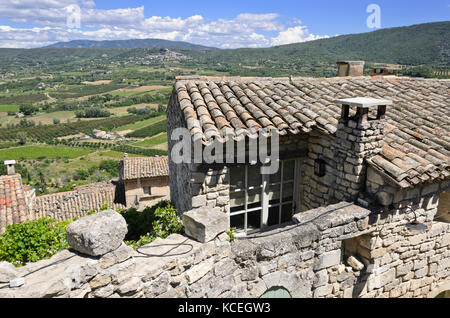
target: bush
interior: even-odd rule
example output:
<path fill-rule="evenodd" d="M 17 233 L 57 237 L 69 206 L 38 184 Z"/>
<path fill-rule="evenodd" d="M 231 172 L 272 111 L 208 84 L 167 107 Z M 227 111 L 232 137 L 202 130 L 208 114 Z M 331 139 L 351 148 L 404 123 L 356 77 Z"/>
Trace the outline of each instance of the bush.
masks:
<path fill-rule="evenodd" d="M 75 112 L 76 117 L 79 118 L 93 118 L 110 117 L 111 113 L 106 109 L 98 107 L 88 107 L 90 108 L 86 108 L 83 110 L 79 110 Z"/>
<path fill-rule="evenodd" d="M 77 170 L 73 176 L 74 180 L 87 180 L 90 176 L 90 175 L 89 171 L 82 169 L 77 169 Z"/>
<path fill-rule="evenodd" d="M 11 263 L 18 267 L 28 263 L 50 258 L 57 253 L 65 249 L 70 248 L 67 242 L 66 235 L 66 227 L 76 219 L 60 222 L 46 218 L 35 221 L 30 221 L 25 223 L 8 226 L 5 233 L 0 236 L 0 261 L 6 261 Z M 158 237 L 165 238 L 174 233 L 183 233 L 184 229 L 180 218 L 177 216 L 175 208 L 167 200 L 160 203 L 141 212 L 132 209 L 125 211 L 119 211 L 126 221 L 128 226 L 128 233 L 125 239 L 126 244 L 136 249 L 152 242 Z M 99 209 L 99 211 L 105 210 L 110 208 L 108 202 Z M 85 215 L 89 215 L 97 213 L 95 210 L 90 210 Z"/>
<path fill-rule="evenodd" d="M 60 119 L 58 118 L 53 118 L 53 124 L 57 125 L 58 124 L 60 123 Z"/>
<path fill-rule="evenodd" d="M 20 132 L 15 136 L 17 136 L 19 145 L 25 145 L 28 139 L 28 135 L 24 132 Z"/>
<path fill-rule="evenodd" d="M 56 223 L 53 219 L 44 218 L 36 221 L 30 221 L 25 223 L 8 226 L 5 233 L 0 236 L 0 260 L 9 262 L 17 266 L 22 266 L 30 262 L 34 262 L 52 257 L 56 253 L 69 248 L 66 238 L 66 228 L 73 220 Z"/>
<path fill-rule="evenodd" d="M 35 121 L 24 118 L 20 120 L 19 125 L 21 127 L 32 127 L 36 126 L 36 125 Z"/>
<path fill-rule="evenodd" d="M 106 172 L 112 177 L 118 177 L 118 162 L 114 160 L 102 160 L 99 166 L 100 171 L 101 170 L 103 170 Z"/>
<path fill-rule="evenodd" d="M 31 104 L 22 104 L 24 105 L 20 105 L 19 111 L 25 115 L 28 116 L 34 114 L 38 109 Z"/>
<path fill-rule="evenodd" d="M 163 201 L 152 207 L 146 208 L 143 212 L 139 212 L 135 209 L 128 210 L 121 213 L 128 225 L 128 233 L 125 239 L 127 245 L 133 246 L 135 249 L 145 245 L 153 241 L 157 238 L 167 238 L 170 234 L 177 233 L 183 233 L 184 229 L 181 219 L 177 216 L 176 211 L 172 204 L 167 201 Z"/>

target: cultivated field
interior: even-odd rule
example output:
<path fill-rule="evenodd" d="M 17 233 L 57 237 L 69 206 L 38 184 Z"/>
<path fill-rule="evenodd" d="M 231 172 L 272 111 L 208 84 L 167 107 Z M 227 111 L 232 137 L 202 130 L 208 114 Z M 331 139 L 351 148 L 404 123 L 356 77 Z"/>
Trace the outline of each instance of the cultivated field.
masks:
<path fill-rule="evenodd" d="M 10 160 L 33 159 L 46 159 L 68 158 L 66 159 L 81 157 L 93 152 L 92 150 L 76 148 L 68 147 L 57 146 L 39 145 L 33 145 L 29 146 L 19 147 L 14 148 L 2 149 L 0 151 L 0 160 Z"/>

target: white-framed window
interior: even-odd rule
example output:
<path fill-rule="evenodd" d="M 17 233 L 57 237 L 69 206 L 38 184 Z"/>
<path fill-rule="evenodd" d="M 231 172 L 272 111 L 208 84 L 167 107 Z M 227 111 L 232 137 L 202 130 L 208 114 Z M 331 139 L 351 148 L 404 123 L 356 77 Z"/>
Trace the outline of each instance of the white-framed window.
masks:
<path fill-rule="evenodd" d="M 293 214 L 297 205 L 298 181 L 297 176 L 299 172 L 299 161 L 295 159 L 280 161 L 280 169 L 276 174 L 270 175 L 262 175 L 260 172 L 260 165 L 244 165 L 230 168 L 230 228 L 236 228 L 237 234 L 251 234 L 272 227 L 278 226 L 282 224 L 290 222 Z"/>

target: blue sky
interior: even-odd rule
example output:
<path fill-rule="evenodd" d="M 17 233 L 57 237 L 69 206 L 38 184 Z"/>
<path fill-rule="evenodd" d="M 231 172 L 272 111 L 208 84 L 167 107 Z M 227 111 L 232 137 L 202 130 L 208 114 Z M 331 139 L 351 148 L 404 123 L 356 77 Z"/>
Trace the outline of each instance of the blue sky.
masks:
<path fill-rule="evenodd" d="M 207 1 L 203 0 L 188 1 L 184 0 L 158 1 L 133 0 L 129 1 L 107 0 L 0 0 L 0 47 L 37 47 L 60 41 L 79 39 L 106 40 L 138 38 L 160 38 L 185 41 L 224 48 L 247 47 L 261 47 L 306 41 L 343 34 L 368 32 L 376 29 L 368 27 L 366 21 L 370 14 L 365 11 L 369 4 L 376 4 L 380 8 L 381 28 L 395 27 L 437 21 L 448 21 L 450 16 L 450 0 L 433 0 L 429 1 L 409 0 L 347 0 L 343 1 L 315 0 L 280 0 L 276 1 L 250 0 Z M 75 15 L 80 18 L 71 20 L 72 25 L 68 25 L 68 15 Z"/>

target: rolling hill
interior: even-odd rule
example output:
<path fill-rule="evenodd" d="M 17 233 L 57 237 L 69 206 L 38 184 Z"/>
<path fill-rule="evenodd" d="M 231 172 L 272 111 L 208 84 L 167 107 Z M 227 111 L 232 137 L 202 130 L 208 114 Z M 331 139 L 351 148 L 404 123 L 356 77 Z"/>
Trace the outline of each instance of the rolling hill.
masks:
<path fill-rule="evenodd" d="M 51 48 L 28 49 L 0 49 L 0 72 L 47 72 L 72 68 L 98 67 L 103 69 L 112 63 L 134 63 L 138 65 L 144 63 L 150 54 L 157 54 L 164 48 L 179 52 L 191 59 L 176 62 L 190 69 L 204 70 L 212 74 L 240 76 L 286 76 L 293 75 L 330 77 L 336 74 L 336 60 L 364 60 L 368 64 L 372 62 L 387 63 L 430 68 L 429 72 L 432 77 L 435 71 L 447 73 L 450 67 L 450 21 L 446 21 L 393 28 L 388 28 L 366 33 L 344 35 L 331 38 L 267 48 L 251 48 L 221 50 L 188 43 L 152 39 L 144 40 L 104 41 L 76 41 L 54 44 Z M 150 46 L 147 48 L 140 48 L 140 46 Z"/>
<path fill-rule="evenodd" d="M 366 33 L 345 35 L 324 39 L 267 48 L 224 50 L 213 51 L 207 53 L 211 58 L 225 62 L 245 61 L 249 62 L 261 60 L 290 60 L 295 59 L 300 60 L 304 59 L 308 60 L 312 57 L 334 63 L 339 60 L 360 60 L 413 65 L 440 63 L 449 63 L 450 57 L 450 22 L 437 22 L 403 27 L 383 29 Z"/>
<path fill-rule="evenodd" d="M 169 49 L 192 50 L 214 50 L 217 48 L 208 47 L 200 45 L 192 44 L 187 42 L 173 41 L 158 39 L 133 39 L 129 40 L 117 40 L 103 41 L 81 40 L 76 40 L 68 42 L 60 42 L 44 47 L 47 48 L 164 48 Z"/>

